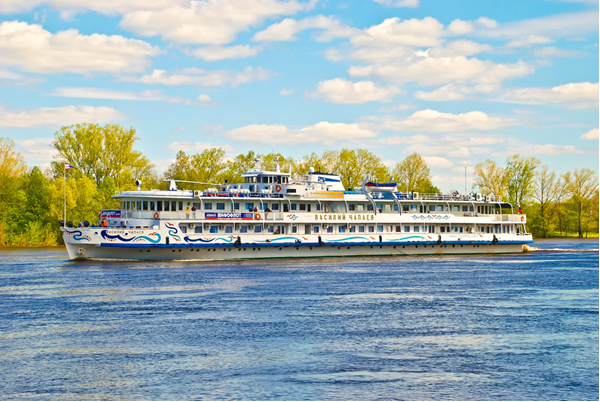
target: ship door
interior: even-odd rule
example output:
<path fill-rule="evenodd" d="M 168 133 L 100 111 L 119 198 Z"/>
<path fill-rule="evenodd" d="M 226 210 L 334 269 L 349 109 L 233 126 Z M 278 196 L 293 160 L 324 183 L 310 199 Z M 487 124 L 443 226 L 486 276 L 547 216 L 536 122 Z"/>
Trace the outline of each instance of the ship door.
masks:
<path fill-rule="evenodd" d="M 330 212 L 330 207 L 329 203 L 325 203 L 323 204 L 324 208 L 324 212 L 326 213 Z"/>

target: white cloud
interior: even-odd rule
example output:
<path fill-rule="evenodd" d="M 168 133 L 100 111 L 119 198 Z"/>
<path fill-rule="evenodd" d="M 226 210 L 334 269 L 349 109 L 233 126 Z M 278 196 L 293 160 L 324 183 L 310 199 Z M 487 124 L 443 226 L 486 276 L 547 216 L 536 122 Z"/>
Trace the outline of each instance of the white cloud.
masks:
<path fill-rule="evenodd" d="M 416 19 L 402 20 L 398 17 L 385 19 L 381 24 L 372 26 L 362 31 L 351 38 L 351 43 L 355 46 L 371 46 L 378 47 L 382 46 L 386 47 L 395 45 L 424 47 L 431 46 L 438 46 L 441 42 L 440 38 L 444 35 L 444 27 L 437 19 L 430 17 L 426 17 L 421 20 Z"/>
<path fill-rule="evenodd" d="M 143 36 L 161 36 L 165 41 L 181 44 L 211 44 L 220 45 L 232 42 L 238 33 L 261 23 L 267 18 L 293 14 L 299 11 L 307 10 L 313 7 L 314 2 L 303 3 L 293 0 L 286 1 L 266 0 L 225 0 L 219 1 L 210 0 L 206 1 L 192 1 L 184 5 L 177 5 L 157 10 L 145 10 L 129 12 L 123 16 L 120 26 Z"/>
<path fill-rule="evenodd" d="M 58 151 L 52 146 L 53 138 L 32 138 L 25 140 L 17 141 L 17 151 L 22 154 L 27 163 L 35 163 L 37 162 L 46 163 L 50 160 L 58 156 Z"/>
<path fill-rule="evenodd" d="M 36 7 L 43 5 L 48 5 L 54 9 L 61 10 L 68 15 L 89 10 L 96 11 L 100 13 L 109 15 L 120 14 L 133 11 L 162 9 L 170 6 L 177 5 L 184 6 L 190 0 L 154 0 L 150 2 L 146 0 L 129 0 L 125 1 L 119 0 L 106 0 L 95 2 L 87 0 L 23 0 L 13 1 L 7 0 L 0 2 L 0 12 L 5 14 L 23 12 L 29 11 Z"/>
<path fill-rule="evenodd" d="M 126 72 L 141 72 L 151 63 L 150 58 L 161 53 L 160 49 L 140 40 L 127 38 L 117 35 L 109 36 L 100 34 L 82 35 L 76 30 L 72 29 L 53 34 L 45 30 L 39 25 L 16 21 L 6 21 L 0 24 L 0 64 L 10 66 L 16 66 L 25 71 L 46 74 L 63 73 L 67 72 L 84 74 L 95 73 L 107 73 L 114 74 Z"/>
<path fill-rule="evenodd" d="M 513 40 L 505 45 L 506 48 L 511 48 L 530 47 L 534 45 L 554 43 L 554 41 L 552 38 L 536 35 L 530 35 L 527 37 Z"/>
<path fill-rule="evenodd" d="M 582 140 L 588 140 L 595 141 L 599 140 L 599 130 L 598 128 L 594 128 L 584 134 L 579 138 Z"/>
<path fill-rule="evenodd" d="M 180 142 L 176 142 L 170 143 L 167 147 L 168 150 L 178 151 L 182 150 L 187 153 L 194 152 L 200 152 L 212 148 L 221 148 L 227 152 L 235 152 L 235 148 L 227 144 L 221 145 L 217 144 L 197 142 L 182 141 Z"/>
<path fill-rule="evenodd" d="M 453 20 L 448 27 L 448 31 L 453 35 L 462 35 L 470 33 L 474 31 L 474 27 L 472 22 L 462 20 L 458 19 Z"/>
<path fill-rule="evenodd" d="M 385 5 L 391 7 L 410 7 L 415 8 L 419 6 L 419 0 L 373 0 L 377 3 Z"/>
<path fill-rule="evenodd" d="M 430 101 L 453 101 L 466 99 L 466 96 L 458 90 L 454 84 L 449 84 L 430 92 L 419 91 L 415 92 L 415 98 Z"/>
<path fill-rule="evenodd" d="M 577 56 L 581 53 L 576 50 L 567 50 L 554 47 L 541 47 L 533 49 L 533 56 L 541 58 L 548 58 L 569 57 Z"/>
<path fill-rule="evenodd" d="M 487 17 L 481 17 L 475 21 L 476 24 L 482 27 L 490 29 L 493 29 L 498 27 L 498 23 L 494 20 Z"/>
<path fill-rule="evenodd" d="M 493 48 L 487 44 L 482 44 L 468 40 L 457 40 L 446 43 L 443 47 L 435 47 L 427 50 L 427 55 L 430 57 L 441 57 L 464 56 L 469 56 L 484 52 L 491 52 Z"/>
<path fill-rule="evenodd" d="M 225 129 L 225 127 L 221 125 L 204 125 L 199 129 L 202 131 L 220 131 Z"/>
<path fill-rule="evenodd" d="M 64 106 L 66 107 L 11 110 L 13 109 L 0 108 L 0 127 L 24 128 L 45 126 L 54 127 L 58 127 L 71 124 L 82 123 L 96 123 L 113 122 L 117 120 L 125 120 L 130 118 L 130 117 L 110 107 L 102 106 L 98 107 L 86 106 Z"/>
<path fill-rule="evenodd" d="M 286 96 L 293 95 L 295 93 L 295 89 L 288 89 L 282 88 L 279 93 L 282 95 Z"/>
<path fill-rule="evenodd" d="M 414 113 L 410 116 L 402 118 L 387 116 L 381 117 L 377 116 L 366 119 L 376 122 L 375 125 L 382 129 L 387 129 L 396 131 L 413 132 L 450 132 L 473 131 L 483 131 L 494 130 L 512 124 L 508 120 L 492 117 L 481 111 L 474 111 L 461 114 L 443 113 L 435 110 L 425 109 Z"/>
<path fill-rule="evenodd" d="M 260 47 L 251 47 L 248 45 L 224 46 L 214 46 L 204 47 L 186 51 L 186 53 L 209 62 L 227 59 L 237 59 L 255 56 L 263 49 Z"/>
<path fill-rule="evenodd" d="M 424 156 L 423 158 L 426 162 L 428 166 L 438 168 L 442 168 L 446 169 L 451 168 L 455 165 L 454 164 L 453 162 L 443 157 L 433 156 Z"/>
<path fill-rule="evenodd" d="M 195 68 L 180 70 L 178 74 L 171 74 L 164 70 L 159 70 L 155 69 L 151 74 L 141 76 L 137 81 L 147 84 L 160 84 L 172 86 L 179 85 L 221 86 L 226 85 L 230 85 L 234 87 L 242 83 L 247 83 L 259 80 L 264 80 L 271 76 L 269 72 L 260 67 L 255 69 L 251 67 L 247 67 L 242 71 L 237 72 L 229 70 L 206 70 Z"/>
<path fill-rule="evenodd" d="M 48 94 L 52 96 L 77 98 L 98 99 L 127 100 L 134 100 L 149 101 L 164 100 L 166 97 L 162 91 L 158 90 L 149 90 L 141 92 L 136 92 L 116 90 L 103 88 L 83 87 L 61 87 Z"/>
<path fill-rule="evenodd" d="M 357 124 L 333 123 L 324 121 L 311 126 L 298 129 L 291 129 L 282 125 L 251 125 L 232 130 L 225 133 L 226 136 L 234 140 L 249 143 L 260 143 L 278 145 L 291 145 L 313 143 L 320 142 L 329 145 L 335 144 L 342 140 L 346 142 L 355 142 L 378 136 L 376 132 L 362 128 Z"/>
<path fill-rule="evenodd" d="M 407 144 L 424 143 L 432 141 L 431 137 L 420 134 L 412 136 L 400 136 L 400 135 L 381 138 L 375 143 L 386 145 L 396 145 Z"/>
<path fill-rule="evenodd" d="M 497 64 L 490 61 L 484 61 L 474 58 L 467 58 L 463 56 L 455 57 L 415 57 L 411 59 L 401 60 L 393 64 L 379 64 L 364 66 L 351 66 L 348 71 L 351 76 L 375 78 L 393 82 L 415 82 L 422 85 L 439 85 L 451 82 L 477 84 L 497 84 L 506 79 L 517 78 L 531 73 L 535 70 L 532 65 L 521 61 L 513 64 Z"/>
<path fill-rule="evenodd" d="M 412 103 L 401 103 L 396 105 L 383 107 L 382 107 L 377 110 L 381 113 L 389 113 L 398 112 L 417 109 L 416 105 Z"/>
<path fill-rule="evenodd" d="M 583 150 L 571 145 L 538 144 L 526 144 L 526 146 L 510 147 L 498 152 L 494 153 L 493 156 L 508 156 L 517 153 L 534 156 L 539 155 L 547 155 L 551 156 L 566 155 L 573 155 L 586 153 Z"/>
<path fill-rule="evenodd" d="M 571 108 L 598 108 L 599 87 L 599 83 L 582 82 L 580 83 L 571 83 L 551 88 L 520 88 L 509 90 L 499 100 L 506 102 L 530 104 L 562 103 Z"/>
<path fill-rule="evenodd" d="M 309 17 L 297 21 L 293 19 L 287 18 L 277 23 L 272 24 L 264 30 L 257 33 L 253 36 L 252 40 L 257 41 L 266 41 L 270 42 L 281 41 L 293 41 L 297 39 L 296 34 L 304 30 L 313 29 L 325 30 L 315 38 L 319 41 L 329 41 L 335 38 L 344 37 L 349 37 L 358 32 L 359 30 L 342 24 L 333 17 L 327 17 L 320 15 Z"/>
<path fill-rule="evenodd" d="M 399 88 L 392 87 L 386 88 L 380 87 L 370 81 L 353 82 L 338 78 L 319 82 L 316 91 L 310 94 L 313 97 L 322 97 L 326 102 L 349 104 L 361 104 L 374 101 L 383 102 L 388 102 L 392 100 L 395 95 L 402 92 Z"/>

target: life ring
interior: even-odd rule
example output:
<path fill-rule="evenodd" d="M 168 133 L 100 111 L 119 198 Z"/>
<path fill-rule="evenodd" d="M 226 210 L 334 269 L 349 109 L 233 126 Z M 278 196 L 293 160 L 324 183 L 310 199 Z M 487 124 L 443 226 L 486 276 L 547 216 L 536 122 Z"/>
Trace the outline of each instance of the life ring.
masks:
<path fill-rule="evenodd" d="M 521 220 L 523 223 L 524 220 L 524 216 L 521 216 Z"/>
<path fill-rule="evenodd" d="M 158 220 L 159 218 L 159 213 L 157 212 L 155 212 L 154 217 L 155 220 Z"/>
<path fill-rule="evenodd" d="M 260 220 L 261 219 L 261 215 L 257 213 L 255 216 L 256 221 L 257 220 Z"/>
<path fill-rule="evenodd" d="M 281 185 L 277 184 L 275 188 L 277 192 L 280 192 L 282 188 Z"/>

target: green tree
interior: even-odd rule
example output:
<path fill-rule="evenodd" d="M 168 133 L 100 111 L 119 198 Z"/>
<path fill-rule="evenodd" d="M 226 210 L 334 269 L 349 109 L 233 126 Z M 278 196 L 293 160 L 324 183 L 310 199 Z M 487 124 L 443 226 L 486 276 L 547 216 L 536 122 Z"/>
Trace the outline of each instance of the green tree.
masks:
<path fill-rule="evenodd" d="M 227 161 L 225 157 L 225 151 L 221 148 L 211 148 L 192 155 L 188 155 L 183 151 L 179 151 L 175 161 L 167 169 L 164 174 L 165 178 L 169 180 L 181 180 L 205 183 L 212 183 L 219 184 L 223 180 L 227 173 Z M 186 189 L 202 187 L 201 185 L 188 183 L 179 183 L 178 188 Z"/>
<path fill-rule="evenodd" d="M 487 159 L 485 162 L 479 163 L 474 167 L 474 178 L 475 182 L 474 185 L 478 187 L 480 192 L 485 194 L 500 195 L 504 195 L 506 190 L 506 180 L 505 169 L 501 167 L 493 160 Z"/>
<path fill-rule="evenodd" d="M 523 157 L 517 154 L 508 158 L 506 162 L 505 174 L 506 178 L 506 186 L 508 198 L 508 202 L 514 206 L 522 205 L 530 198 L 534 191 L 534 179 L 536 169 L 540 162 L 539 160 L 533 157 Z"/>
<path fill-rule="evenodd" d="M 135 188 L 134 182 L 137 178 L 143 182 L 151 181 L 153 174 L 152 170 L 153 166 L 147 158 L 133 148 L 138 138 L 133 127 L 126 129 L 120 125 L 108 124 L 104 126 L 84 123 L 70 126 L 65 126 L 55 133 L 53 144 L 54 148 L 59 152 L 58 159 L 63 159 L 75 166 L 77 170 L 72 173 L 74 177 L 86 176 L 95 182 L 98 187 L 108 176 L 113 179 L 116 187 L 120 189 Z M 53 165 L 55 177 L 61 177 L 63 170 L 62 163 L 56 161 Z"/>
<path fill-rule="evenodd" d="M 593 204 L 595 194 L 598 190 L 598 177 L 595 172 L 586 168 L 581 169 L 577 169 L 572 173 L 569 172 L 564 175 L 566 186 L 571 196 L 569 202 L 573 205 L 577 219 L 578 237 L 583 238 L 582 221 L 586 212 Z"/>
<path fill-rule="evenodd" d="M 550 172 L 548 165 L 542 165 L 535 175 L 533 198 L 537 201 L 539 210 L 539 222 L 537 222 L 537 226 L 542 232 L 544 239 L 547 235 L 553 215 L 564 196 L 567 192 L 567 188 L 562 179 L 555 174 L 555 172 Z"/>
<path fill-rule="evenodd" d="M 403 160 L 395 165 L 393 172 L 394 177 L 398 182 L 398 186 L 401 190 L 408 191 L 414 191 L 422 193 L 431 193 L 429 192 L 439 193 L 439 189 L 433 186 L 431 179 L 431 173 L 424 158 L 415 152 L 407 157 Z"/>

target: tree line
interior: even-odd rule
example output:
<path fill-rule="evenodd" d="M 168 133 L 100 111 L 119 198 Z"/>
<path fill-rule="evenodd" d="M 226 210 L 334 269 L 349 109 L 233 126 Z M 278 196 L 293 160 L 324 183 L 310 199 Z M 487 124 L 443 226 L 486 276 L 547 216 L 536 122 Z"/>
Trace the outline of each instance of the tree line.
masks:
<path fill-rule="evenodd" d="M 118 208 L 118 201 L 112 198 L 115 192 L 135 189 L 136 178 L 142 181 L 142 189 L 168 189 L 168 179 L 208 183 L 204 185 L 178 183 L 180 189 L 203 188 L 222 183 L 240 181 L 242 173 L 252 168 L 274 171 L 278 162 L 282 171 L 292 170 L 292 174 L 304 175 L 311 166 L 317 171 L 339 174 L 345 189 L 360 187 L 368 173 L 373 181 L 386 182 L 391 179 L 397 182 L 400 190 L 424 193 L 441 193 L 432 182 L 431 172 L 424 159 L 416 152 L 389 167 L 375 154 L 366 149 L 325 150 L 320 154 L 313 152 L 299 160 L 277 153 L 260 154 L 252 150 L 229 159 L 222 148 L 210 148 L 197 153 L 178 152 L 175 159 L 164 172 L 158 172 L 148 158 L 134 148 L 138 139 L 135 129 L 116 125 L 77 124 L 63 127 L 55 133 L 52 146 L 57 152 L 57 158 L 44 173 L 37 167 L 28 167 L 23 158 L 15 149 L 14 141 L 0 136 L 0 246 L 52 245 L 62 242 L 58 221 L 63 218 L 64 194 L 66 185 L 66 204 L 68 220 L 96 222 L 99 210 Z M 506 167 L 500 167 L 491 159 L 475 166 L 473 191 L 502 195 L 514 205 L 521 205 L 527 209 L 530 231 L 544 236 L 557 232 L 564 233 L 578 229 L 580 237 L 586 232 L 598 232 L 598 177 L 590 169 L 580 169 L 558 176 L 545 166 L 540 167 L 538 159 L 515 155 L 507 159 Z M 64 166 L 65 161 L 76 167 L 65 175 Z"/>

